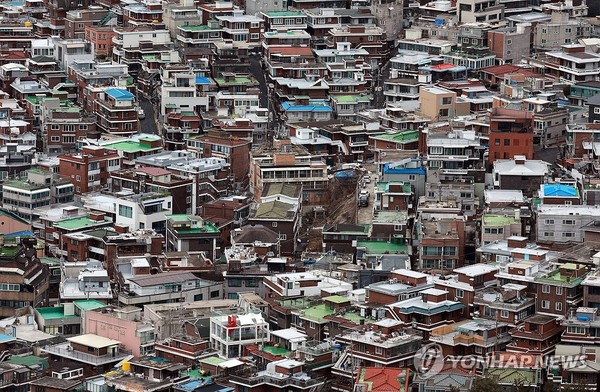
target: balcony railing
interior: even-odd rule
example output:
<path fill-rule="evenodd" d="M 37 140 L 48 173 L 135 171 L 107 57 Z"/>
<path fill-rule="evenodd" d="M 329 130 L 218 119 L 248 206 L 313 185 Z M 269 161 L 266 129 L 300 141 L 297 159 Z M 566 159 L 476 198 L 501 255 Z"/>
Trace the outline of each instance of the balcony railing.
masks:
<path fill-rule="evenodd" d="M 103 355 L 95 355 L 75 350 L 68 344 L 59 344 L 61 345 L 45 346 L 42 351 L 65 358 L 71 359 L 75 361 L 87 363 L 95 366 L 110 363 L 117 362 L 131 355 L 131 351 L 125 350 L 119 347 L 117 352 Z"/>
<path fill-rule="evenodd" d="M 323 383 L 322 378 L 314 378 L 304 374 L 302 378 L 295 375 L 290 376 L 282 375 L 281 376 L 273 374 L 261 374 L 254 376 L 250 374 L 237 374 L 235 375 L 230 375 L 229 378 L 231 382 L 244 385 L 253 386 L 261 384 L 268 384 L 281 387 L 292 386 L 303 388 L 309 388 Z"/>

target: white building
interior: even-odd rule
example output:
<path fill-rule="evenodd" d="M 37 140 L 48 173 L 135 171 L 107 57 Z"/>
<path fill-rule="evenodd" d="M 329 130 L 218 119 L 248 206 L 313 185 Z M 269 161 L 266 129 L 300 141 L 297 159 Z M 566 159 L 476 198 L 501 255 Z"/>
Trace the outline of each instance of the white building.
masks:
<path fill-rule="evenodd" d="M 210 342 L 213 349 L 217 350 L 219 356 L 227 359 L 240 357 L 244 355 L 244 346 L 251 344 L 264 344 L 269 341 L 269 325 L 260 312 L 247 314 L 215 316 L 210 318 Z"/>
<path fill-rule="evenodd" d="M 460 23 L 488 22 L 489 23 L 498 22 L 504 19 L 504 6 L 500 0 L 458 0 L 456 6 L 458 18 Z"/>
<path fill-rule="evenodd" d="M 559 243 L 574 242 L 583 242 L 583 232 L 581 228 L 589 223 L 600 219 L 600 206 L 574 205 L 570 206 L 564 205 L 539 205 L 537 211 L 537 242 L 555 242 Z"/>
<path fill-rule="evenodd" d="M 189 302 L 213 299 L 221 299 L 223 292 L 222 283 L 218 282 L 210 281 L 199 278 L 189 271 L 175 271 L 173 272 L 165 272 L 157 274 L 135 276 L 129 278 L 129 283 L 128 292 L 123 292 L 118 295 L 119 303 L 126 305 L 143 306 L 144 304 L 155 303 Z"/>
<path fill-rule="evenodd" d="M 299 273 L 290 273 L 280 274 L 264 277 L 265 286 L 279 296 L 285 297 L 294 296 L 302 296 L 307 297 L 316 296 L 320 296 L 322 290 L 335 288 L 339 291 L 338 294 L 347 293 L 353 289 L 352 284 L 325 276 L 318 276 L 309 272 L 303 272 Z"/>
<path fill-rule="evenodd" d="M 205 78 L 199 78 L 192 72 L 191 68 L 174 66 L 176 67 L 163 67 L 161 74 L 162 83 L 161 88 L 161 115 L 165 115 L 167 107 L 172 108 L 175 106 L 178 110 L 189 111 L 195 111 L 196 107 L 203 111 L 209 110 L 209 96 L 198 88 L 198 84 L 204 84 Z"/>
<path fill-rule="evenodd" d="M 59 288 L 60 297 L 61 301 L 68 301 L 89 299 L 106 300 L 112 300 L 112 292 L 108 273 L 103 267 L 101 262 L 96 260 L 87 260 L 89 261 L 63 263 L 61 266 L 61 282 Z"/>
<path fill-rule="evenodd" d="M 95 58 L 94 51 L 94 47 L 91 43 L 81 39 L 62 39 L 58 37 L 54 37 L 54 47 L 53 51 L 54 57 L 65 70 L 72 63 L 76 61 L 93 61 Z"/>
<path fill-rule="evenodd" d="M 573 83 L 588 81 L 596 81 L 600 75 L 600 54 L 592 52 L 587 52 L 584 45 L 572 44 L 564 44 L 561 51 L 557 51 L 545 52 L 548 59 L 545 66 L 554 72 L 551 73 L 558 75 L 560 82 Z"/>
<path fill-rule="evenodd" d="M 172 209 L 172 195 L 164 195 L 153 192 L 141 194 L 135 194 L 130 190 L 118 192 L 114 195 L 98 194 L 92 194 L 82 199 L 85 207 L 90 210 L 103 212 L 110 216 L 113 216 L 115 224 L 129 227 L 130 231 L 134 231 L 140 229 L 153 229 L 158 232 L 164 232 L 166 215 L 170 214 Z"/>

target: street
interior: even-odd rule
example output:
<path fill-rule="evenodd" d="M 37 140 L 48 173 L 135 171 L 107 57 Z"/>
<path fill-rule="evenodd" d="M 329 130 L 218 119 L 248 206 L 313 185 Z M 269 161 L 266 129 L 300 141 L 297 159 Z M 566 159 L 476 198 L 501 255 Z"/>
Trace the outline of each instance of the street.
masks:
<path fill-rule="evenodd" d="M 368 206 L 364 207 L 358 207 L 358 194 L 356 200 L 358 210 L 357 211 L 357 224 L 369 224 L 372 222 L 373 214 L 373 208 L 375 196 L 374 189 L 377 180 L 376 175 L 374 171 L 374 165 L 365 164 L 365 167 L 367 170 L 362 178 L 369 176 L 371 179 L 370 183 L 366 183 L 364 187 L 359 185 L 358 192 L 360 193 L 361 190 L 367 190 L 370 196 L 369 197 Z M 364 182 L 359 179 L 359 183 L 364 184 Z"/>
<path fill-rule="evenodd" d="M 260 57 L 255 56 L 251 56 L 249 59 L 250 66 L 249 69 L 250 73 L 257 79 L 261 93 L 259 97 L 260 101 L 260 106 L 266 108 L 268 107 L 268 98 L 267 85 L 262 67 L 260 60 Z"/>
<path fill-rule="evenodd" d="M 151 102 L 144 97 L 144 96 L 140 94 L 139 99 L 139 103 L 140 107 L 144 110 L 145 115 L 145 119 L 140 120 L 140 133 L 153 134 L 159 134 L 158 131 L 155 119 L 154 108 Z"/>

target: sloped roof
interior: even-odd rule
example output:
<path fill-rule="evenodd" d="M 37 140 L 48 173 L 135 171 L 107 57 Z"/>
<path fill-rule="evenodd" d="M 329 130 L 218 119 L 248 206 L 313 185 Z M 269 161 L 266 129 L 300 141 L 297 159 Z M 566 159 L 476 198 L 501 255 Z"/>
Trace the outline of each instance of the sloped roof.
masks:
<path fill-rule="evenodd" d="M 366 367 L 359 370 L 357 378 L 357 383 L 366 385 L 368 391 L 374 392 L 379 391 L 383 392 L 394 391 L 400 391 L 401 387 L 398 377 L 403 370 L 399 368 L 386 368 Z"/>
<path fill-rule="evenodd" d="M 262 197 L 265 197 L 279 195 L 286 196 L 292 198 L 298 198 L 300 194 L 301 188 L 302 188 L 300 184 L 282 183 L 268 183 L 263 190 Z"/>
<path fill-rule="evenodd" d="M 288 220 L 293 218 L 295 214 L 293 210 L 295 205 L 276 200 L 274 201 L 266 202 L 259 205 L 254 215 L 254 218 L 267 219 L 284 219 Z"/>
<path fill-rule="evenodd" d="M 234 240 L 237 243 L 246 243 L 248 244 L 257 242 L 268 243 L 275 243 L 278 241 L 279 235 L 268 227 L 261 225 L 247 225 L 242 227 L 242 230 L 236 233 Z"/>
<path fill-rule="evenodd" d="M 543 184 L 543 197 L 578 197 L 578 193 L 577 189 L 573 186 L 566 185 L 562 184 Z"/>

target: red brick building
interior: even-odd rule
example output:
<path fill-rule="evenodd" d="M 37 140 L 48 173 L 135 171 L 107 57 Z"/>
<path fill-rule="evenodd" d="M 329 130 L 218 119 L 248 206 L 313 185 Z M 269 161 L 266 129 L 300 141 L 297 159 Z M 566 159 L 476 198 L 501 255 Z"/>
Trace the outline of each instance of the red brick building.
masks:
<path fill-rule="evenodd" d="M 60 175 L 70 178 L 74 185 L 76 194 L 81 194 L 95 190 L 99 190 L 107 186 L 110 173 L 121 169 L 121 159 L 116 151 L 97 146 L 85 146 L 80 152 L 69 154 L 63 154 L 58 156 L 59 162 L 59 171 Z"/>
<path fill-rule="evenodd" d="M 244 182 L 248 180 L 248 176 L 250 165 L 250 155 L 251 141 L 226 135 L 220 132 L 209 132 L 207 135 L 199 136 L 188 141 L 188 150 L 200 152 L 201 156 L 205 158 L 215 157 L 224 159 L 229 165 L 236 182 Z"/>
<path fill-rule="evenodd" d="M 516 156 L 524 156 L 528 159 L 534 159 L 533 124 L 533 114 L 528 111 L 517 110 L 501 108 L 496 107 L 491 110 L 490 117 L 489 152 L 488 161 L 490 164 L 499 159 L 512 159 Z"/>

